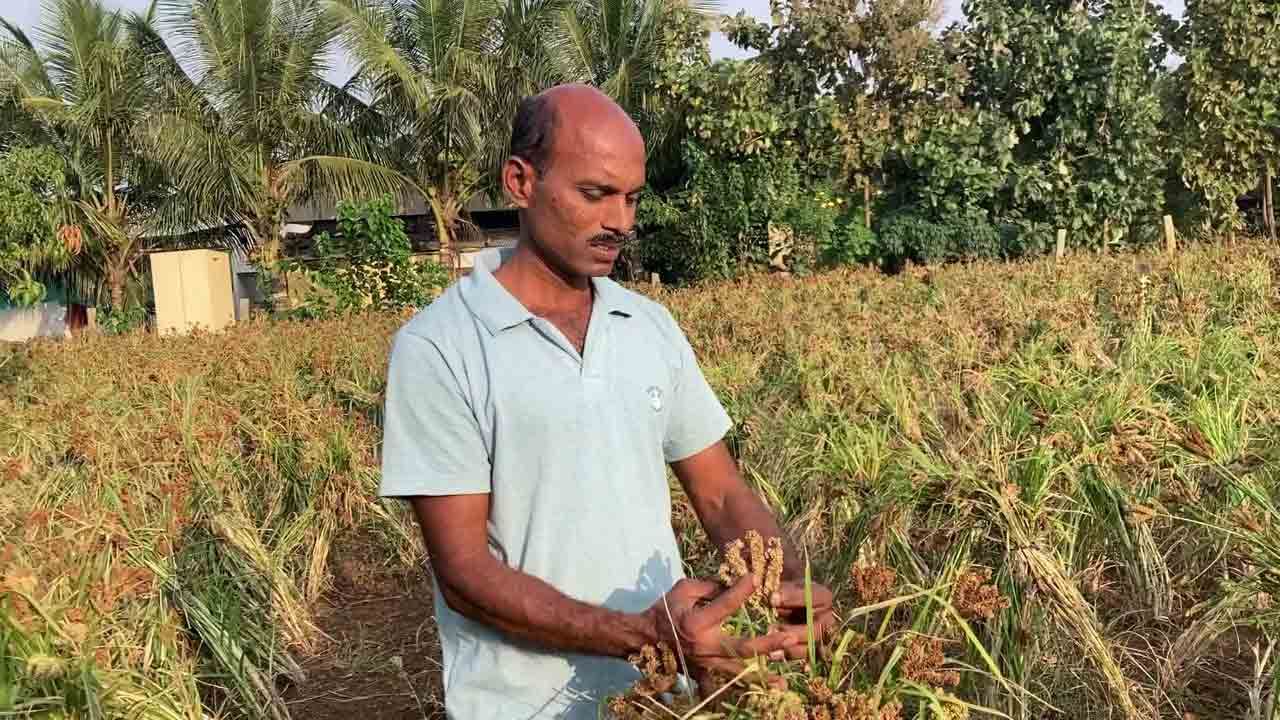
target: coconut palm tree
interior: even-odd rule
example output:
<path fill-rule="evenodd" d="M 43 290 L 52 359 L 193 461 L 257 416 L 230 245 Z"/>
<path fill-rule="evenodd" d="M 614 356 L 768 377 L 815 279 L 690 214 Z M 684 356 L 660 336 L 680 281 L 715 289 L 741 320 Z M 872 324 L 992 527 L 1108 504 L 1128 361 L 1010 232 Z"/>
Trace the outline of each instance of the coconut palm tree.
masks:
<path fill-rule="evenodd" d="M 5 22 L 0 37 L 0 91 L 28 114 L 41 141 L 57 147 L 69 166 L 71 179 L 67 200 L 54 209 L 63 237 L 79 252 L 78 267 L 106 280 L 114 309 L 123 307 L 125 283 L 145 247 L 148 223 L 163 195 L 162 172 L 141 148 L 150 108 L 146 74 L 148 65 L 163 65 L 164 59 L 155 55 L 154 4 L 145 15 L 106 9 L 100 0 L 47 0 L 39 33 L 40 47 L 12 23 Z"/>
<path fill-rule="evenodd" d="M 401 170 L 413 180 L 431 208 L 442 261 L 451 264 L 453 241 L 466 204 L 482 185 L 492 153 L 493 126 L 498 122 L 494 100 L 501 94 L 494 56 L 501 44 L 495 35 L 501 10 L 498 0 L 334 0 L 330 6 L 341 19 L 344 44 L 358 62 L 358 73 L 386 126 L 386 143 Z"/>
<path fill-rule="evenodd" d="M 374 106 L 388 121 L 388 143 L 405 174 L 413 178 L 433 210 L 442 256 L 449 259 L 456 234 L 465 227 L 464 207 L 478 193 L 498 194 L 498 172 L 509 149 L 509 130 L 519 99 L 560 82 L 575 81 L 597 84 L 640 118 L 642 126 L 658 126 L 639 115 L 661 115 L 652 93 L 656 67 L 676 38 L 663 30 L 663 22 L 689 3 L 685 0 L 373 0 L 330 0 L 342 22 L 344 43 L 359 63 L 358 75 L 367 83 Z"/>
<path fill-rule="evenodd" d="M 374 162 L 371 139 L 343 120 L 358 112 L 360 102 L 326 79 L 329 55 L 338 30 L 336 19 L 315 0 L 165 0 L 179 64 L 188 74 L 167 86 L 166 111 L 159 113 L 148 136 L 149 147 L 173 176 L 182 201 L 181 210 L 166 217 L 166 224 L 176 231 L 223 223 L 241 226 L 266 270 L 272 269 L 279 257 L 288 208 L 319 193 L 331 199 L 364 197 L 403 189 L 400 175 Z M 326 112 L 342 105 L 345 113 Z"/>

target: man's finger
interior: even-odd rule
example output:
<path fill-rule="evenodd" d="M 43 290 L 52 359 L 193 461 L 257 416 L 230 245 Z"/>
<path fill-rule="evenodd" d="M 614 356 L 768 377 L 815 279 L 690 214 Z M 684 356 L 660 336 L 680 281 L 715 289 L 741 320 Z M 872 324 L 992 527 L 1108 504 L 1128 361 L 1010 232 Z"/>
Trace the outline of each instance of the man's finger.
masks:
<path fill-rule="evenodd" d="M 685 596 L 694 602 L 712 599 L 720 593 L 722 585 L 714 582 L 703 580 L 690 578 L 680 582 L 677 587 L 679 594 Z"/>
<path fill-rule="evenodd" d="M 704 607 L 696 611 L 690 618 L 690 623 L 698 632 L 721 624 L 744 604 L 754 591 L 754 580 L 751 575 L 747 575 L 722 593 Z"/>
<path fill-rule="evenodd" d="M 751 638 L 729 638 L 726 644 L 726 651 L 736 657 L 743 658 L 748 658 L 760 655 L 768 656 L 777 651 L 784 651 L 788 645 L 793 643 L 794 639 L 787 634 L 778 632 Z"/>
<path fill-rule="evenodd" d="M 809 634 L 807 625 L 801 624 L 784 624 L 772 626 L 768 633 L 781 635 L 787 638 L 790 646 L 798 646 L 803 650 L 802 654 L 807 653 L 808 638 Z M 830 635 L 834 627 L 834 615 L 828 614 L 824 618 L 815 619 L 814 628 L 815 642 L 821 642 Z M 793 655 L 789 655 L 793 659 L 797 658 Z"/>
<path fill-rule="evenodd" d="M 783 652 L 788 660 L 803 660 L 808 658 L 808 650 L 807 643 L 793 643 L 785 648 Z"/>
<path fill-rule="evenodd" d="M 785 583 L 770 598 L 772 606 L 776 609 L 805 609 L 806 605 L 803 585 L 795 583 Z M 832 605 L 833 598 L 831 592 L 822 585 L 811 585 L 813 603 L 815 612 L 825 610 Z"/>

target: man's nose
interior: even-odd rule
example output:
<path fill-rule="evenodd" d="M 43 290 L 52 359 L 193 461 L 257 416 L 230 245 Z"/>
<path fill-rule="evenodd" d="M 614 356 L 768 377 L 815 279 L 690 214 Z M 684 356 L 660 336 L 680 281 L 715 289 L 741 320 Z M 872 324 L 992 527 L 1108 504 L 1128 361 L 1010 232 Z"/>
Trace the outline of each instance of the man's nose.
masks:
<path fill-rule="evenodd" d="M 601 225 L 605 231 L 621 236 L 627 235 L 633 230 L 635 223 L 635 206 L 627 201 L 622 195 L 611 199 Z"/>

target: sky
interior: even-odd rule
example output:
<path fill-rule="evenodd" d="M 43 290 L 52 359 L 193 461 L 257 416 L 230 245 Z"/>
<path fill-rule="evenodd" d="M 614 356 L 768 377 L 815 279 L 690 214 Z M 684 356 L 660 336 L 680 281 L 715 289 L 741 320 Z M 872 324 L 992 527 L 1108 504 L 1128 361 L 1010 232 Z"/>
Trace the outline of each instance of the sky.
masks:
<path fill-rule="evenodd" d="M 0 16 L 29 32 L 38 25 L 41 0 L 0 0 Z M 720 0 L 721 12 L 732 16 L 740 10 L 745 10 L 751 15 L 764 21 L 769 18 L 769 0 Z M 744 53 L 718 33 L 712 36 L 711 47 L 713 55 L 717 57 L 741 57 Z M 960 0 L 943 0 L 945 7 L 943 26 L 961 18 Z M 332 76 L 335 81 L 342 82 L 351 74 L 350 65 L 346 58 L 336 57 Z M 144 10 L 150 0 L 105 0 L 106 4 L 139 11 Z M 1157 0 L 1177 18 L 1183 13 L 1184 0 Z"/>

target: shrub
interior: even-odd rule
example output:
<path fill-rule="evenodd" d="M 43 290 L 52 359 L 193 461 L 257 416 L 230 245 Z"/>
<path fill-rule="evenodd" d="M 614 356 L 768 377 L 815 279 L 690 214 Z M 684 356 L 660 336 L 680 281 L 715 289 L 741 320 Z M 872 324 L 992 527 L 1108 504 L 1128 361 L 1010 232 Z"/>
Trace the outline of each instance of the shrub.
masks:
<path fill-rule="evenodd" d="M 803 273 L 817 265 L 826 267 L 865 261 L 872 257 L 873 237 L 862 224 L 862 211 L 824 181 L 805 176 L 794 153 L 784 150 L 742 158 L 724 158 L 713 154 L 699 144 L 690 142 L 683 148 L 688 173 L 682 185 L 643 204 L 639 218 L 643 238 L 639 254 L 644 267 L 676 282 L 729 277 L 746 269 L 772 266 Z"/>
<path fill-rule="evenodd" d="M 931 217 L 908 208 L 894 212 L 883 219 L 878 228 L 878 254 L 883 264 L 894 266 L 906 261 L 922 264 L 978 259 L 996 258 L 1004 255 L 1006 239 L 984 212 L 971 210 L 944 215 L 939 218 Z"/>
<path fill-rule="evenodd" d="M 448 271 L 437 262 L 415 262 L 411 256 L 411 245 L 402 221 L 394 217 L 392 200 L 387 196 L 363 204 L 340 203 L 338 209 L 337 234 L 322 233 L 315 238 L 316 259 L 311 263 L 292 261 L 285 263 L 286 270 L 299 272 L 318 290 L 293 311 L 296 316 L 313 317 L 364 310 L 394 310 L 409 307 L 420 307 L 430 302 L 449 282 Z"/>
<path fill-rule="evenodd" d="M 118 310 L 105 305 L 98 308 L 97 323 L 100 330 L 105 333 L 114 335 L 127 333 L 142 327 L 146 324 L 148 315 L 146 307 L 139 304 L 126 304 L 126 308 Z"/>
<path fill-rule="evenodd" d="M 817 249 L 819 266 L 826 268 L 863 263 L 874 256 L 876 244 L 876 237 L 872 231 L 866 227 L 861 218 L 861 210 L 857 210 L 850 215 L 846 215 L 838 219 L 831 231 L 825 238 L 819 241 Z"/>

